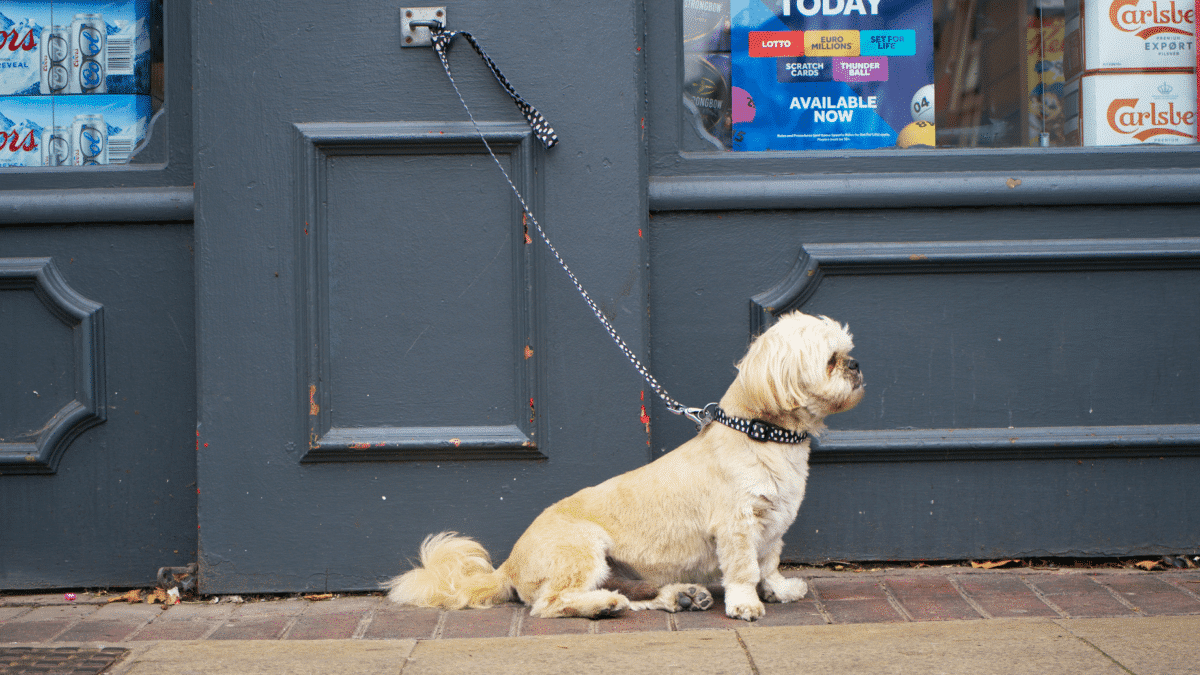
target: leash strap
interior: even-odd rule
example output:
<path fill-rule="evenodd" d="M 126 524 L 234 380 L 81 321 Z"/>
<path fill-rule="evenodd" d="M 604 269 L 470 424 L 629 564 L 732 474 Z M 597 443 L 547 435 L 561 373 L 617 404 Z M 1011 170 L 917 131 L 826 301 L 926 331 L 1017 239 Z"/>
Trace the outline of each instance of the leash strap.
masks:
<path fill-rule="evenodd" d="M 527 218 L 598 320 L 623 354 L 672 413 L 685 416 L 696 424 L 698 431 L 712 421 L 715 403 L 703 408 L 688 408 L 672 398 L 631 350 L 584 288 L 551 242 L 527 203 L 490 146 L 465 100 L 452 74 L 446 53 L 455 37 L 462 35 L 481 58 L 503 88 L 507 91 L 523 114 L 534 133 L 548 150 L 558 142 L 557 134 L 541 114 L 521 97 L 507 80 L 498 67 L 487 55 L 474 37 L 465 31 L 446 32 L 440 23 L 430 28 L 433 47 L 454 90 L 481 141 L 518 200 Z"/>
<path fill-rule="evenodd" d="M 537 137 L 548 150 L 558 143 L 557 134 L 545 119 L 533 106 L 523 99 L 505 77 L 493 60 L 486 54 L 477 40 L 469 33 L 465 31 L 446 32 L 440 29 L 431 29 L 431 37 L 434 48 L 448 76 L 453 83 L 447 56 L 447 52 L 455 37 L 462 35 L 480 57 L 499 83 L 511 97 L 524 116 Z M 460 101 L 467 107 L 460 94 Z"/>

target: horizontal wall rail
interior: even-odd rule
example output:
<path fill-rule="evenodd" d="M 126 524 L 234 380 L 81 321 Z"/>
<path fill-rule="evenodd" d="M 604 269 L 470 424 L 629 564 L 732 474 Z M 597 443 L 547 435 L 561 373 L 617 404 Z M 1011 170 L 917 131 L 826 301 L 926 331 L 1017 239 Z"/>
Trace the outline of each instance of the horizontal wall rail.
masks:
<path fill-rule="evenodd" d="M 1200 202 L 1200 171 L 1193 169 L 1154 171 L 1044 171 L 785 175 L 755 176 L 660 176 L 649 179 L 650 211 L 696 210 L 924 208 L 937 207 L 1026 206 L 1078 204 L 1175 204 Z"/>
<path fill-rule="evenodd" d="M 59 223 L 91 223 L 178 222 L 192 221 L 194 216 L 194 191 L 192 187 L 156 187 L 152 188 L 114 188 L 47 190 L 0 190 L 0 225 Z"/>

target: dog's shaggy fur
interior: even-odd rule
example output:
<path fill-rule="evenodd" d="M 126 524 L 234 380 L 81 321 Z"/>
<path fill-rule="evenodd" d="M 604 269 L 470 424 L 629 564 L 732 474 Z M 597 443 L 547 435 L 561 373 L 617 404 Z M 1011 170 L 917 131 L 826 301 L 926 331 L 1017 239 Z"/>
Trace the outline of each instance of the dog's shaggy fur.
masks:
<path fill-rule="evenodd" d="M 426 538 L 420 549 L 420 566 L 387 582 L 390 599 L 399 603 L 446 608 L 484 607 L 517 597 L 530 605 L 532 617 L 601 617 L 629 609 L 707 609 L 714 602 L 704 583 L 722 583 L 728 616 L 751 621 L 765 614 L 763 600 L 786 603 L 803 597 L 808 590 L 804 580 L 783 577 L 778 569 L 783 535 L 794 521 L 804 493 L 808 469 L 809 442 L 789 444 L 758 441 L 719 423 L 710 423 L 690 441 L 654 462 L 564 498 L 541 513 L 515 544 L 508 560 L 493 570 L 487 551 L 473 540 L 448 531 Z M 833 320 L 796 313 L 784 316 L 754 342 L 738 365 L 738 375 L 719 403 L 729 416 L 762 420 L 797 432 L 820 433 L 825 416 L 854 407 L 863 397 L 863 381 L 856 362 L 849 358 L 853 337 Z"/>

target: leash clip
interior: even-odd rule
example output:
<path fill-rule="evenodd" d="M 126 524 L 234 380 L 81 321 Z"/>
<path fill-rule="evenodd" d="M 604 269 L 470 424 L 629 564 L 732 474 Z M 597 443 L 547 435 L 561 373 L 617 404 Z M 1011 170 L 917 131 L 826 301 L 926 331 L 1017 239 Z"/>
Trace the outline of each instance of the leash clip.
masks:
<path fill-rule="evenodd" d="M 718 403 L 712 402 L 701 408 L 682 408 L 671 411 L 683 415 L 696 424 L 697 432 L 702 430 L 713 421 Z"/>

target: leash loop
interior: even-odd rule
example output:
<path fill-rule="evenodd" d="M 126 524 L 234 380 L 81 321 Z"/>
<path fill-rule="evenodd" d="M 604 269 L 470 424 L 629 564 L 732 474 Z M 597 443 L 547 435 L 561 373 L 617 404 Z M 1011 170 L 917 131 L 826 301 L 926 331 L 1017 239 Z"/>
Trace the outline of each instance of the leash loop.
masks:
<path fill-rule="evenodd" d="M 434 49 L 452 86 L 481 141 L 518 200 L 527 218 L 595 316 L 618 347 L 671 413 L 685 416 L 696 424 L 698 432 L 713 421 L 717 408 L 716 402 L 701 408 L 689 408 L 673 399 L 642 363 L 619 335 L 610 321 L 592 299 L 551 242 L 527 203 L 489 144 L 465 100 L 452 74 L 446 52 L 456 36 L 463 36 L 480 57 L 523 114 L 534 133 L 548 150 L 558 143 L 557 134 L 541 114 L 520 96 L 472 35 L 464 31 L 446 32 L 440 21 L 412 21 L 409 26 L 429 28 Z"/>

